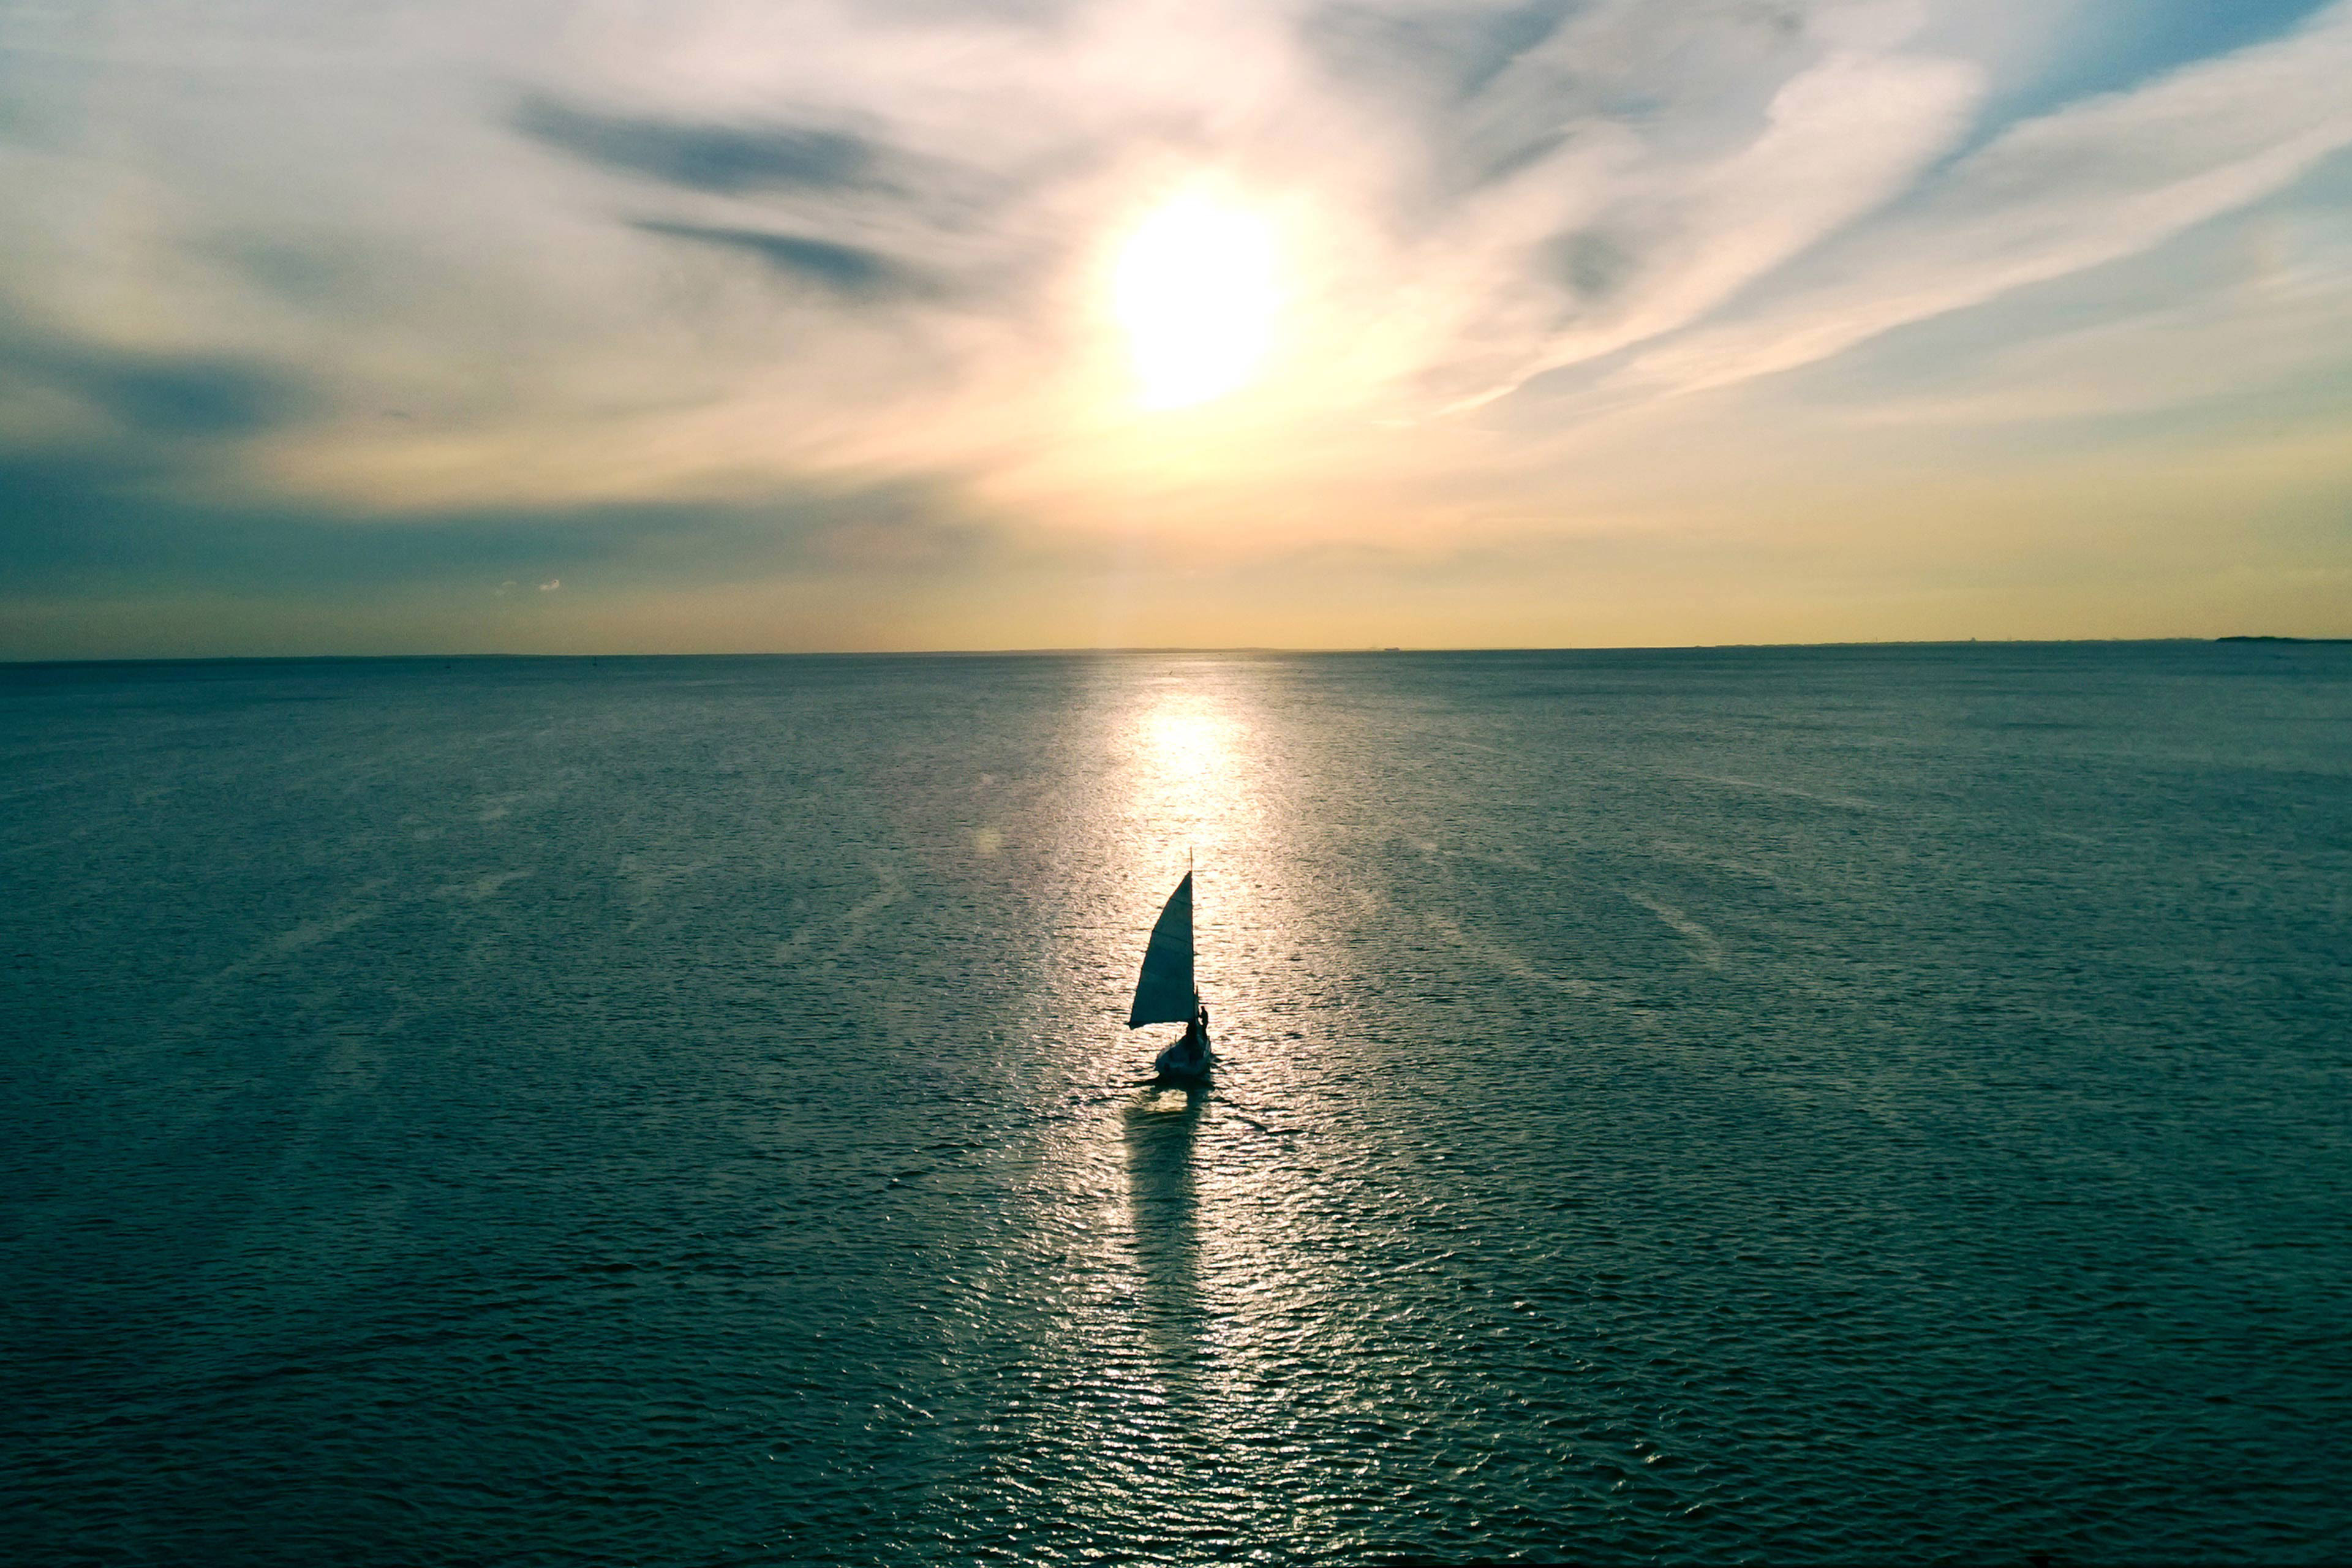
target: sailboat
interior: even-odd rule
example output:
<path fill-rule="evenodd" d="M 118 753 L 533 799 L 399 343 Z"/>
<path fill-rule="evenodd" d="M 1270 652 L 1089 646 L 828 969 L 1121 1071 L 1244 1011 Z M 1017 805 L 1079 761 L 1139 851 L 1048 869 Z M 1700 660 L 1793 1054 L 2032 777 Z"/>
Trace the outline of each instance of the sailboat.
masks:
<path fill-rule="evenodd" d="M 1160 1081 L 1189 1083 L 1205 1082 L 1214 1060 L 1210 1043 L 1207 1015 L 1195 988 L 1192 870 L 1188 872 L 1169 898 L 1150 936 L 1127 1025 L 1130 1029 L 1152 1024 L 1181 1022 L 1187 1026 L 1183 1037 L 1159 1054 L 1154 1073 Z"/>

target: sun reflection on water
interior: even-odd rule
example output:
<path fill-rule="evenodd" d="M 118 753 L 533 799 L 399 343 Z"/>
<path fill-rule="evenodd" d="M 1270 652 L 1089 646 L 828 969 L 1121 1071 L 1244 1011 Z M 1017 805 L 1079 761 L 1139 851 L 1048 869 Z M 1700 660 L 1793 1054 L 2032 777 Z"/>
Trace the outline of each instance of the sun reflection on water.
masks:
<path fill-rule="evenodd" d="M 1130 721 L 1130 748 L 1139 765 L 1130 772 L 1128 813 L 1132 837 L 1149 851 L 1162 846 L 1190 849 L 1195 860 L 1214 859 L 1234 848 L 1249 833 L 1250 779 L 1259 762 L 1253 753 L 1250 723 L 1231 695 L 1170 684 L 1156 689 Z"/>
<path fill-rule="evenodd" d="M 1302 883 L 1282 721 L 1293 703 L 1279 665 L 1184 659 L 1112 662 L 1103 670 L 1101 720 L 1110 766 L 1104 797 L 1118 879 L 1096 954 L 1121 1013 L 1150 923 L 1190 858 L 1193 869 L 1198 983 L 1212 1016 L 1221 1061 L 1214 1088 L 1190 1094 L 1128 1089 L 1072 1130 L 1072 1158 L 1090 1163 L 1119 1194 L 1122 1223 L 1100 1240 L 1099 1267 L 1122 1282 L 1085 1325 L 1099 1365 L 1123 1369 L 1125 1397 L 1094 1413 L 1104 1451 L 1127 1451 L 1150 1472 L 1160 1432 L 1257 1434 L 1246 1463 L 1274 1462 L 1272 1437 L 1296 1422 L 1288 1407 L 1301 1316 L 1335 1321 L 1339 1282 L 1320 1278 L 1318 1246 L 1300 1234 L 1301 1175 L 1292 1153 L 1308 1111 L 1298 1092 L 1297 973 L 1289 957 L 1315 937 L 1312 890 Z M 1112 1026 L 1102 1030 L 1104 1079 L 1133 1083 L 1164 1039 Z M 1131 1506 L 1196 1510 L 1202 1500 L 1173 1492 L 1203 1479 L 1147 1474 L 1132 1479 Z"/>
<path fill-rule="evenodd" d="M 1169 656 L 1106 658 L 1089 668 L 1066 728 L 1053 847 L 1035 862 L 1041 897 L 1066 909 L 1048 993 L 1038 998 L 1037 1066 L 1068 1075 L 1034 1153 L 1041 1219 L 1030 1264 L 1003 1270 L 1005 1289 L 1037 1289 L 1041 1339 L 1024 1352 L 1051 1396 L 1019 1415 L 1037 1452 L 1080 1457 L 1092 1507 L 1134 1526 L 1127 1544 L 1139 1549 L 1171 1521 L 1215 1517 L 1238 1532 L 1277 1531 L 1302 1503 L 1289 1462 L 1318 1417 L 1297 1408 L 1307 1361 L 1350 1355 L 1360 1332 L 1345 1269 L 1349 1242 L 1330 1235 L 1328 1162 L 1354 1165 L 1349 1128 L 1329 1116 L 1328 1052 L 1307 1026 L 1334 999 L 1311 995 L 1298 955 L 1332 952 L 1333 879 L 1318 866 L 1328 837 L 1300 817 L 1300 771 L 1318 752 L 1299 725 L 1319 721 L 1284 661 Z M 1191 1093 L 1138 1087 L 1174 1026 L 1129 1032 L 1124 1019 L 1149 930 L 1189 862 L 1193 866 L 1197 977 L 1221 1055 L 1214 1087 Z"/>

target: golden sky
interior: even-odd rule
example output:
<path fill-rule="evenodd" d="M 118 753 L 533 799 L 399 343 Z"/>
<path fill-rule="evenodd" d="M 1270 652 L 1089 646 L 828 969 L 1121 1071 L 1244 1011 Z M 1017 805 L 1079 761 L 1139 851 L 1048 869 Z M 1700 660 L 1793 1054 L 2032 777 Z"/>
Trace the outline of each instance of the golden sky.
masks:
<path fill-rule="evenodd" d="M 2352 631 L 2352 4 L 2290 0 L 1766 0 L 1187 4 L 320 3 L 131 8 L 57 0 L 0 16 L 0 658 L 337 651 L 687 651 L 1122 646 L 1537 646 Z"/>

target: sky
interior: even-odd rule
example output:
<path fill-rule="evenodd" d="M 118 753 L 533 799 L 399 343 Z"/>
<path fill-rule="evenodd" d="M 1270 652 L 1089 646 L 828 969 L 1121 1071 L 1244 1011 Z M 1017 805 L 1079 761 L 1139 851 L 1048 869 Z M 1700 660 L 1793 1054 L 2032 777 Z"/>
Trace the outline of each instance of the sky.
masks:
<path fill-rule="evenodd" d="M 0 0 L 0 657 L 1191 647 L 1564 647 L 2352 632 L 2352 0 Z"/>

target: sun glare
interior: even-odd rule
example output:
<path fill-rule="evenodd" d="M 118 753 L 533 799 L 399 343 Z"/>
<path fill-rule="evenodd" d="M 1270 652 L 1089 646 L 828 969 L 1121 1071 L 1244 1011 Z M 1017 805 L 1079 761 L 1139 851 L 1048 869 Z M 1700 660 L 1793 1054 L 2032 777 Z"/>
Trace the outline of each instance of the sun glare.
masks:
<path fill-rule="evenodd" d="M 1129 237 L 1118 254 L 1114 284 L 1114 311 L 1128 335 L 1140 402 L 1146 408 L 1169 409 L 1201 404 L 1233 392 L 1254 377 L 1267 353 L 1277 298 L 1273 236 L 1266 222 L 1251 213 L 1198 195 L 1174 197 L 1150 216 Z"/>

